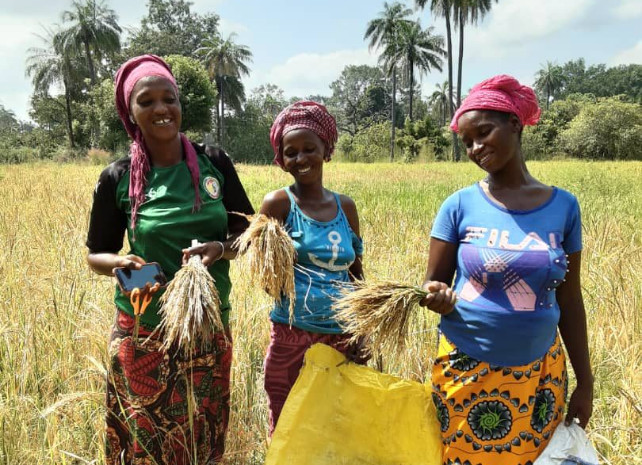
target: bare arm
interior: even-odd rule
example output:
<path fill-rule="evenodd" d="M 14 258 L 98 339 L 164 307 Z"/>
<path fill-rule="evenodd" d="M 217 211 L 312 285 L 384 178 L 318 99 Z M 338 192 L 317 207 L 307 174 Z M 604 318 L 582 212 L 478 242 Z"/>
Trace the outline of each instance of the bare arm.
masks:
<path fill-rule="evenodd" d="M 430 293 L 420 304 L 427 307 L 434 312 L 444 315 L 449 313 L 453 310 L 456 299 L 456 294 L 450 289 L 456 268 L 456 262 L 458 245 L 435 238 L 431 238 L 427 270 L 423 285 L 423 289 Z"/>
<path fill-rule="evenodd" d="M 350 197 L 343 195 L 340 196 L 341 205 L 351 228 L 357 237 L 361 237 L 360 232 L 358 212 L 355 202 Z M 349 273 L 351 281 L 358 280 L 364 280 L 362 255 L 357 255 L 353 263 L 349 269 Z"/>
<path fill-rule="evenodd" d="M 113 269 L 119 267 L 123 267 L 131 269 L 140 269 L 142 265 L 146 263 L 144 259 L 135 255 L 128 255 L 124 256 L 113 253 L 105 252 L 97 252 L 99 253 L 90 252 L 87 257 L 87 262 L 92 270 L 98 274 L 110 276 L 113 276 Z"/>
<path fill-rule="evenodd" d="M 560 320 L 558 326 L 577 380 L 577 387 L 570 397 L 566 421 L 568 425 L 574 417 L 579 419 L 580 425 L 584 428 L 588 422 L 592 413 L 593 389 L 593 378 L 589 355 L 586 316 L 581 289 L 580 277 L 581 257 L 581 252 L 571 253 L 568 259 L 568 270 L 565 280 L 556 290 L 556 297 L 560 310 Z"/>

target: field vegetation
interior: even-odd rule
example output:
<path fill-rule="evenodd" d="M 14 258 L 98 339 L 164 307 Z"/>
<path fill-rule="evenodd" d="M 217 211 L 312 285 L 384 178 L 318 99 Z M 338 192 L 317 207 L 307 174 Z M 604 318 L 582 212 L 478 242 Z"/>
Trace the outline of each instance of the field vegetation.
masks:
<path fill-rule="evenodd" d="M 114 314 L 113 282 L 90 271 L 85 262 L 85 240 L 92 190 L 101 168 L 93 165 L 42 163 L 0 166 L 0 465 L 103 464 L 103 424 L 107 337 Z M 578 196 L 583 212 L 584 254 L 582 273 L 584 296 L 588 315 L 591 356 L 596 380 L 595 410 L 588 431 L 605 465 L 642 464 L 642 239 L 642 162 L 531 162 L 532 174 L 548 183 L 568 189 Z M 470 163 L 384 164 L 334 163 L 327 164 L 326 179 L 330 188 L 352 196 L 358 205 L 365 244 L 364 264 L 366 276 L 420 283 L 425 269 L 431 223 L 439 205 L 450 193 L 481 178 L 481 172 Z M 231 323 L 234 340 L 232 414 L 227 443 L 227 464 L 262 464 L 266 448 L 267 420 L 266 398 L 262 386 L 262 362 L 268 340 L 270 300 L 233 266 L 233 310 Z M 411 379 L 426 381 L 435 347 L 437 317 L 427 314 L 424 326 L 414 329 L 408 350 L 400 356 L 383 357 L 383 370 Z M 239 166 L 240 176 L 256 208 L 265 193 L 291 181 L 277 167 Z"/>

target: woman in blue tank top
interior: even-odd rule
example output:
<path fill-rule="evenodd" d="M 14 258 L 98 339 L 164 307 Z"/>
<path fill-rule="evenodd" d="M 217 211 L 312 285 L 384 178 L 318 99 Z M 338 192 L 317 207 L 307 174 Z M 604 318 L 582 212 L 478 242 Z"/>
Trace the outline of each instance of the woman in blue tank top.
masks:
<path fill-rule="evenodd" d="M 353 360 L 364 364 L 366 360 L 359 347 L 350 346 L 347 342 L 349 336 L 343 333 L 335 318 L 331 303 L 339 294 L 343 283 L 363 278 L 361 258 L 363 248 L 359 233 L 359 219 L 354 201 L 348 197 L 330 191 L 323 186 L 323 164 L 329 161 L 337 139 L 336 124 L 333 116 L 328 113 L 324 106 L 310 101 L 301 101 L 288 106 L 278 115 L 271 129 L 271 141 L 275 154 L 275 163 L 293 176 L 294 182 L 291 186 L 266 194 L 259 212 L 281 221 L 293 241 L 298 255 L 295 270 L 295 283 L 296 297 L 293 323 L 289 325 L 289 300 L 285 298 L 275 304 L 270 316 L 272 326 L 270 343 L 265 360 L 265 388 L 268 395 L 270 430 L 272 435 L 285 400 L 300 371 L 305 351 L 313 344 L 319 342 L 333 346 Z"/>

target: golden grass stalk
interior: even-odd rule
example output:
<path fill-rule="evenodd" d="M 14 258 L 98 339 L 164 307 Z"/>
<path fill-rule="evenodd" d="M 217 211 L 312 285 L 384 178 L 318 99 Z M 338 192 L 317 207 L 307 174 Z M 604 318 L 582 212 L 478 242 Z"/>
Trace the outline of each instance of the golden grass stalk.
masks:
<path fill-rule="evenodd" d="M 251 277 L 254 283 L 266 291 L 269 296 L 278 301 L 284 296 L 289 298 L 289 312 L 290 322 L 293 322 L 295 298 L 294 269 L 296 254 L 292 240 L 280 223 L 275 219 L 262 214 L 248 216 L 250 224 L 243 234 L 239 236 L 234 245 L 238 249 L 241 265 L 246 268 L 246 274 Z"/>
<path fill-rule="evenodd" d="M 163 348 L 167 351 L 175 342 L 187 357 L 196 349 L 203 350 L 208 348 L 214 333 L 224 331 L 220 308 L 220 299 L 214 280 L 202 263 L 199 255 L 193 255 L 188 261 L 175 275 L 170 282 L 166 291 L 160 300 L 161 306 L 159 312 L 161 319 L 159 329 L 164 335 Z"/>
<path fill-rule="evenodd" d="M 337 319 L 348 334 L 351 334 L 351 342 L 357 342 L 364 337 L 368 342 L 368 346 L 373 354 L 399 354 L 405 347 L 408 334 L 414 318 L 418 318 L 424 313 L 419 311 L 419 302 L 429 294 L 420 288 L 386 280 L 375 280 L 373 281 L 357 281 L 347 284 L 342 291 L 342 297 L 335 302 L 334 307 L 337 312 Z"/>

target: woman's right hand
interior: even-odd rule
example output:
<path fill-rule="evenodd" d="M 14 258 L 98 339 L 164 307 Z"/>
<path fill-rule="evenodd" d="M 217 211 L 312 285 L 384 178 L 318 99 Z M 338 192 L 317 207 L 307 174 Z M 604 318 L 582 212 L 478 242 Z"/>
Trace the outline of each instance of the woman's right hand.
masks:
<path fill-rule="evenodd" d="M 421 300 L 419 304 L 428 308 L 436 313 L 442 315 L 446 315 L 453 311 L 457 298 L 456 294 L 449 286 L 442 282 L 436 281 L 427 281 L 421 288 L 429 294 L 425 298 Z"/>
<path fill-rule="evenodd" d="M 146 261 L 142 258 L 132 254 L 117 257 L 116 264 L 113 268 L 124 268 L 132 270 L 138 270 L 142 268 L 142 265 L 146 264 Z"/>

